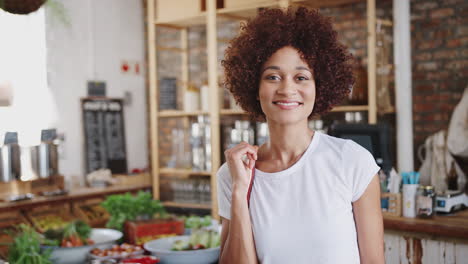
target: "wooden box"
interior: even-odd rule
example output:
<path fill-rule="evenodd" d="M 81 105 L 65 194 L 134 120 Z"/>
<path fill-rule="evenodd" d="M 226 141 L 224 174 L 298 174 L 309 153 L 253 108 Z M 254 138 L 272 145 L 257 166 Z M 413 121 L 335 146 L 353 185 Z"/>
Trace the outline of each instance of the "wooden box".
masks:
<path fill-rule="evenodd" d="M 108 212 L 101 206 L 102 198 L 93 198 L 95 199 L 90 199 L 82 201 L 77 201 L 73 202 L 72 209 L 74 215 L 88 223 L 92 227 L 105 227 L 106 224 L 110 216 Z"/>
<path fill-rule="evenodd" d="M 76 219 L 71 213 L 70 207 L 70 203 L 63 203 L 61 204 L 53 204 L 40 206 L 31 208 L 24 212 L 27 218 L 32 224 L 38 232 L 42 233 L 49 229 L 55 229 L 64 227 L 68 223 Z"/>
<path fill-rule="evenodd" d="M 9 212 L 4 212 L 0 214 L 0 259 L 7 259 L 8 244 L 13 242 L 13 238 L 8 232 L 15 231 L 15 227 L 20 224 L 25 224 L 30 225 L 29 221 L 28 221 L 20 211 L 11 211 Z"/>
<path fill-rule="evenodd" d="M 125 238 L 127 242 L 132 244 L 141 245 L 151 240 L 152 240 L 164 237 L 179 235 L 183 235 L 185 230 L 184 224 L 184 220 L 170 219 L 152 219 L 154 220 L 136 221 L 127 221 L 124 226 L 124 230 Z"/>
<path fill-rule="evenodd" d="M 387 193 L 381 193 L 382 214 L 385 216 L 401 216 L 402 210 L 402 205 L 401 194 L 399 193 L 389 193 L 385 192 Z"/>

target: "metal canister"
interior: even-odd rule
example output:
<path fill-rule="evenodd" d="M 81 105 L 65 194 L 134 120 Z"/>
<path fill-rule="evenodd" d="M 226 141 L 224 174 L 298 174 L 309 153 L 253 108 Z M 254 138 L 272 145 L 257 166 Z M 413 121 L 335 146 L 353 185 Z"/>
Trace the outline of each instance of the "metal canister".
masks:
<path fill-rule="evenodd" d="M 0 181 L 7 182 L 20 179 L 21 173 L 20 149 L 19 145 L 15 143 L 10 144 L 6 144 L 0 147 Z"/>
<path fill-rule="evenodd" d="M 425 218 L 431 218 L 434 214 L 435 210 L 436 196 L 435 191 L 433 186 L 420 186 L 418 189 L 416 200 L 416 212 L 418 217 Z"/>
<path fill-rule="evenodd" d="M 37 174 L 38 177 L 43 178 L 47 178 L 54 175 L 58 175 L 58 152 L 57 145 L 53 142 L 42 142 L 39 145 L 31 147 L 31 159 L 33 171 Z"/>

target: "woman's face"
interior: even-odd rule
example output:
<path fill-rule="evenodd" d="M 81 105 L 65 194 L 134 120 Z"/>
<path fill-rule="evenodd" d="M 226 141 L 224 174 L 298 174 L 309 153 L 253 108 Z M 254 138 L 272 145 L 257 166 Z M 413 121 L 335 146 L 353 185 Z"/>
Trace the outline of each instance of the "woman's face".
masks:
<path fill-rule="evenodd" d="M 312 69 L 301 59 L 298 51 L 290 46 L 286 46 L 275 52 L 265 63 L 262 69 L 260 80 L 259 95 L 260 104 L 268 122 L 272 122 L 285 125 L 292 124 L 307 120 L 313 109 L 316 95 L 315 84 L 312 73 Z"/>

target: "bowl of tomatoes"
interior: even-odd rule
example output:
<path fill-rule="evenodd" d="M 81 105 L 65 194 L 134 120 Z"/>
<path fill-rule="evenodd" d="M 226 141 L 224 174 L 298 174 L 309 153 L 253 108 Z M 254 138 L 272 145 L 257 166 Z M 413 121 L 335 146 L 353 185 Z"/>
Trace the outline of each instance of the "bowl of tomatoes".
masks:
<path fill-rule="evenodd" d="M 123 236 L 122 232 L 116 230 L 103 228 L 91 228 L 88 238 L 82 238 L 76 234 L 66 237 L 65 235 L 60 241 L 60 246 L 43 246 L 43 250 L 51 250 L 51 259 L 53 263 L 60 264 L 81 264 L 86 262 L 86 259 L 91 249 L 95 247 L 105 248 L 110 247 L 115 244 Z"/>

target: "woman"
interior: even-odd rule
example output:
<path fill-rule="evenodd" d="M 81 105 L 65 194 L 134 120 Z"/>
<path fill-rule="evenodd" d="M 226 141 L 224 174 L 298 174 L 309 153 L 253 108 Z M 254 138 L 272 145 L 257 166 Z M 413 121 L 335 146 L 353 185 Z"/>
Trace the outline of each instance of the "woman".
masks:
<path fill-rule="evenodd" d="M 242 28 L 241 34 L 231 42 L 223 62 L 226 79 L 226 85 L 242 108 L 255 118 L 267 120 L 270 137 L 268 142 L 259 147 L 242 143 L 224 152 L 227 160 L 218 171 L 218 189 L 219 211 L 222 221 L 221 248 L 220 263 L 374 263 L 384 263 L 383 250 L 383 227 L 380 206 L 380 192 L 377 174 L 379 169 L 370 153 L 352 141 L 333 137 L 308 129 L 308 121 L 313 115 L 326 113 L 347 95 L 353 83 L 351 57 L 338 40 L 329 20 L 306 8 L 266 9 Z"/>

